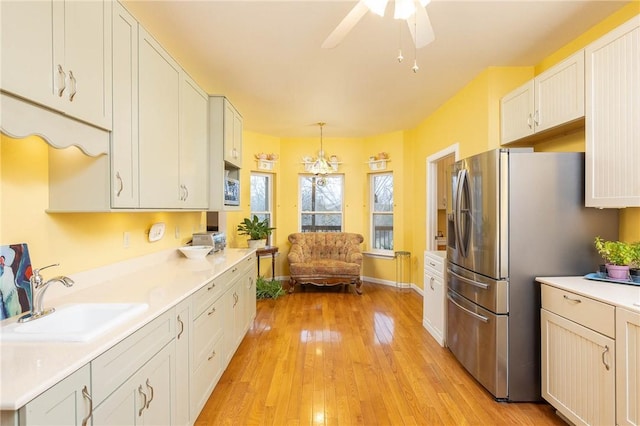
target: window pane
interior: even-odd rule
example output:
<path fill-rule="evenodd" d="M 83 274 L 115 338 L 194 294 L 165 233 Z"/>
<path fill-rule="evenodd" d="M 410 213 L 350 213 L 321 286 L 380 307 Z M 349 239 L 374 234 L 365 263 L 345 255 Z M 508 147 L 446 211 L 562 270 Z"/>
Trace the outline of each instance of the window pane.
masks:
<path fill-rule="evenodd" d="M 373 249 L 393 250 L 393 215 L 385 214 L 373 214 Z"/>
<path fill-rule="evenodd" d="M 392 175 L 388 174 L 382 175 L 375 175 L 373 179 L 374 189 L 374 193 L 373 208 L 375 212 L 393 212 L 393 180 Z"/>
<path fill-rule="evenodd" d="M 313 176 L 301 178 L 301 205 L 302 211 L 309 212 L 342 212 L 342 178 L 339 176 L 328 176 L 324 178 Z M 321 186 L 321 179 L 325 179 L 325 184 Z"/>
<path fill-rule="evenodd" d="M 301 228 L 302 232 L 341 232 L 342 214 L 301 214 L 301 220 L 302 226 Z"/>
<path fill-rule="evenodd" d="M 269 209 L 268 203 L 269 197 L 269 192 L 268 177 L 263 175 L 251 175 L 251 211 L 268 211 Z"/>

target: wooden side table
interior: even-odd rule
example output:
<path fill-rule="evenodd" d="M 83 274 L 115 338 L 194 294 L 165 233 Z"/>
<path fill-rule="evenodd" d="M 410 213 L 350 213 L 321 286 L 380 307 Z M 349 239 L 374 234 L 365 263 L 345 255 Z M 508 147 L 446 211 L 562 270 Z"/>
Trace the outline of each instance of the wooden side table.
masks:
<path fill-rule="evenodd" d="M 257 275 L 260 276 L 260 257 L 269 255 L 270 254 L 272 258 L 272 280 L 276 279 L 275 278 L 275 256 L 278 251 L 278 247 L 274 246 L 267 246 L 263 248 L 256 249 L 257 263 Z"/>

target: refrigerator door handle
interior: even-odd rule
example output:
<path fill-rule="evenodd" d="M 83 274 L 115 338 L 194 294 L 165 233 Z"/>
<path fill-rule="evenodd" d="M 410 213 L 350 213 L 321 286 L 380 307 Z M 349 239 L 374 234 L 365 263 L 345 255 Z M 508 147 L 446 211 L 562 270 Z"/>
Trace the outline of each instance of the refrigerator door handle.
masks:
<path fill-rule="evenodd" d="M 455 218 L 455 223 L 456 235 L 461 255 L 466 258 L 468 253 L 468 235 L 469 229 L 462 229 L 462 221 L 466 219 L 461 216 L 464 214 L 469 214 L 468 210 L 464 212 L 462 210 L 461 201 L 464 193 L 468 185 L 467 169 L 461 169 L 458 174 L 458 179 L 456 193 Z"/>
<path fill-rule="evenodd" d="M 452 295 L 447 295 L 448 300 L 452 303 L 457 307 L 467 314 L 483 322 L 488 323 L 489 319 L 488 318 L 471 311 L 458 303 L 450 296 Z"/>
<path fill-rule="evenodd" d="M 462 276 L 454 272 L 450 269 L 448 269 L 447 272 L 455 277 L 460 280 L 471 285 L 478 287 L 485 290 L 489 288 L 489 285 L 487 284 L 477 282 Z"/>

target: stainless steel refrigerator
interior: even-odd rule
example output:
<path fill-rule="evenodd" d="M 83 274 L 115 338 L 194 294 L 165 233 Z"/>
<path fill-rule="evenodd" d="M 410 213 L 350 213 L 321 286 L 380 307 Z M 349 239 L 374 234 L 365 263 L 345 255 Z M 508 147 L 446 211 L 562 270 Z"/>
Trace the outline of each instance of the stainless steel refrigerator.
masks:
<path fill-rule="evenodd" d="M 540 401 L 540 287 L 535 281 L 536 276 L 582 275 L 594 271 L 601 262 L 592 242 L 597 235 L 609 240 L 618 237 L 618 210 L 600 210 L 584 207 L 584 154 L 578 153 L 534 152 L 530 149 L 493 150 L 456 162 L 452 167 L 450 177 L 452 197 L 447 212 L 447 256 L 448 260 L 447 345 L 462 365 L 498 400 L 519 401 Z"/>

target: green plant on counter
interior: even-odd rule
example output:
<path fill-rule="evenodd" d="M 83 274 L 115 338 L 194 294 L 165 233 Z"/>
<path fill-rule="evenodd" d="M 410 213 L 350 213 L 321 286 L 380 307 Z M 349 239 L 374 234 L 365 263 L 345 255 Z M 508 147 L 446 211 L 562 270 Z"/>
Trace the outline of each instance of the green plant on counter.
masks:
<path fill-rule="evenodd" d="M 276 280 L 268 280 L 261 276 L 258 276 L 256 283 L 256 298 L 259 299 L 269 299 L 267 298 L 275 299 L 285 294 L 285 292 L 280 282 Z"/>
<path fill-rule="evenodd" d="M 261 221 L 255 214 L 252 219 L 244 218 L 243 222 L 236 226 L 239 233 L 239 235 L 248 235 L 250 240 L 257 240 L 266 239 L 272 232 L 275 228 L 269 226 L 268 217 Z"/>
<path fill-rule="evenodd" d="M 620 266 L 626 266 L 640 261 L 640 243 L 628 243 L 620 241 L 606 241 L 599 237 L 595 237 L 595 246 L 598 252 L 607 263 Z"/>

